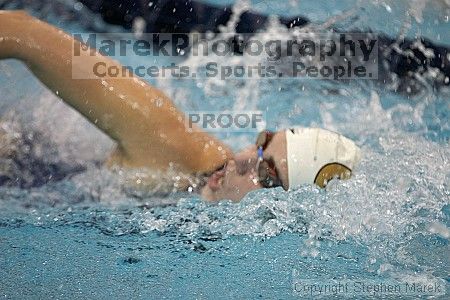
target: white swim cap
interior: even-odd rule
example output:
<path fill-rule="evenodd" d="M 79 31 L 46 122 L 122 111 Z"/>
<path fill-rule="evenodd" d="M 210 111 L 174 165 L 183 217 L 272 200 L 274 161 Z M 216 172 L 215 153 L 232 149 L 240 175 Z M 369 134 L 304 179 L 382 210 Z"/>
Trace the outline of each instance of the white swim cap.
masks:
<path fill-rule="evenodd" d="M 294 128 L 286 130 L 287 154 L 289 189 L 297 187 L 302 184 L 316 184 L 322 187 L 326 185 L 328 181 L 335 177 L 343 179 L 350 177 L 352 169 L 360 162 L 361 154 L 360 149 L 354 142 L 340 134 L 319 128 Z"/>

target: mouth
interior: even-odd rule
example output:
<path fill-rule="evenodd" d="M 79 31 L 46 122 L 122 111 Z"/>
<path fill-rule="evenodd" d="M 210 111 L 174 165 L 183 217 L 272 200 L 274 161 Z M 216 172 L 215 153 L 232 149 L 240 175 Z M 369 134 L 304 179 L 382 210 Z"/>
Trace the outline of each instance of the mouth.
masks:
<path fill-rule="evenodd" d="M 222 168 L 222 169 L 215 171 L 208 179 L 207 184 L 209 188 L 213 191 L 216 191 L 222 186 L 224 177 L 226 172 L 226 168 Z"/>

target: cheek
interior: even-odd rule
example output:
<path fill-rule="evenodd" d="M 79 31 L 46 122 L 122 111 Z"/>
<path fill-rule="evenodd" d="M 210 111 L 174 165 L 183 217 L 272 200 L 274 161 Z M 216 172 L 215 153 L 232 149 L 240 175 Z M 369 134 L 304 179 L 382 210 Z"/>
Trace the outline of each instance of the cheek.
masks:
<path fill-rule="evenodd" d="M 242 185 L 242 183 L 250 181 L 248 176 L 247 174 L 241 175 L 238 174 L 234 172 L 232 173 L 227 174 L 227 177 L 226 177 L 224 182 L 227 187 L 232 187 L 236 185 Z"/>
<path fill-rule="evenodd" d="M 252 179 L 255 178 L 248 173 L 243 175 L 239 175 L 235 173 L 232 174 L 229 174 L 224 182 L 224 187 L 223 185 L 224 190 L 233 191 L 240 193 L 244 193 L 244 194 L 252 190 L 261 188 L 262 187 L 259 183 L 255 184 Z"/>

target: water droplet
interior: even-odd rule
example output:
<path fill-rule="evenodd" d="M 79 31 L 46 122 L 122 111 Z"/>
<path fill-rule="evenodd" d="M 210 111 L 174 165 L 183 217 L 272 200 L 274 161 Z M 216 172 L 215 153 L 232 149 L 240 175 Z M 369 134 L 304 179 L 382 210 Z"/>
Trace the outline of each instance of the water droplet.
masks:
<path fill-rule="evenodd" d="M 80 2 L 76 2 L 73 7 L 74 7 L 75 10 L 80 11 L 82 10 L 83 6 L 84 5 Z"/>

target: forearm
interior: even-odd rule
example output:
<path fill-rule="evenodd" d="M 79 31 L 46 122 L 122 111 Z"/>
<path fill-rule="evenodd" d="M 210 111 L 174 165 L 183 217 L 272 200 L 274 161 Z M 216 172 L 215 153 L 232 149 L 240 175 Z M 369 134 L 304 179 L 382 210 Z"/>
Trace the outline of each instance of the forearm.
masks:
<path fill-rule="evenodd" d="M 120 79 L 72 79 L 72 46 L 78 42 L 60 30 L 25 14 L 6 12 L 0 12 L 0 43 L 0 58 L 16 58 L 25 62 L 32 72 L 51 90 L 112 138 L 118 142 L 124 164 L 133 167 L 153 167 L 165 169 L 171 162 L 186 171 L 195 172 L 209 171 L 221 165 L 231 155 L 231 151 L 220 141 L 197 129 L 192 132 L 186 131 L 185 117 L 162 92 L 134 76 Z M 110 66 L 115 65 L 120 68 L 120 64 L 97 53 L 93 56 L 86 56 L 83 62 L 75 66 L 79 72 L 92 72 L 89 68 L 97 62 L 104 62 Z"/>

